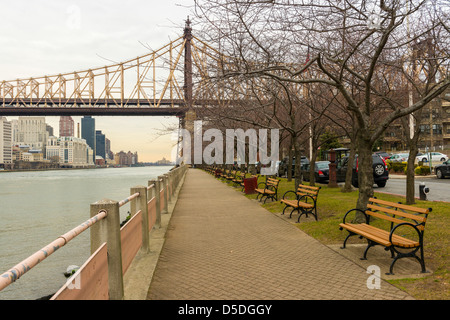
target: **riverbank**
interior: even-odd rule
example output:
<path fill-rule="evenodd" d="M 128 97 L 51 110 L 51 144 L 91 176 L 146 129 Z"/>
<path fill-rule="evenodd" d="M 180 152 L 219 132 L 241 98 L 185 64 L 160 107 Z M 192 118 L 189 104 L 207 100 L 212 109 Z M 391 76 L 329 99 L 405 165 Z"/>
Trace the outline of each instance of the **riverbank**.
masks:
<path fill-rule="evenodd" d="M 52 171 L 71 170 L 75 170 L 94 169 L 115 168 L 132 168 L 153 167 L 159 167 L 172 166 L 170 165 L 146 165 L 144 166 L 101 166 L 79 167 L 74 167 L 66 168 L 68 167 L 52 168 L 28 169 L 22 169 L 4 170 L 0 170 L 0 173 L 13 172 L 25 172 L 46 171 Z"/>

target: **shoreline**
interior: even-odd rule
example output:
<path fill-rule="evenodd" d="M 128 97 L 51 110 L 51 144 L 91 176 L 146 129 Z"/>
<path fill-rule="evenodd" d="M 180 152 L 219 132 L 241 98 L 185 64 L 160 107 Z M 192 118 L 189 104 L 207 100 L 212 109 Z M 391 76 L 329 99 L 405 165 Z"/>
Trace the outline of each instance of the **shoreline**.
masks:
<path fill-rule="evenodd" d="M 106 166 L 84 167 L 62 168 L 53 168 L 31 169 L 22 169 L 4 170 L 0 170 L 0 173 L 22 172 L 46 171 L 50 171 L 71 170 L 79 170 L 94 169 L 115 168 L 130 168 L 151 167 L 157 167 L 170 166 L 172 167 L 174 165 L 143 165 L 141 166 Z"/>

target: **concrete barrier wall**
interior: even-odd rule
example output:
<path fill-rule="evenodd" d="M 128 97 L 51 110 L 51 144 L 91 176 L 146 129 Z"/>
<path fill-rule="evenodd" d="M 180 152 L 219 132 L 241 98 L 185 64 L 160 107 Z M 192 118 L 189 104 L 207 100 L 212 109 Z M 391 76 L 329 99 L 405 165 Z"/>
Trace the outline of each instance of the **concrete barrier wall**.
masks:
<path fill-rule="evenodd" d="M 137 212 L 121 229 L 122 256 L 122 269 L 123 274 L 127 271 L 134 258 L 141 247 L 143 235 L 142 230 L 142 211 Z"/>
<path fill-rule="evenodd" d="M 187 170 L 187 166 L 181 166 L 158 178 L 148 182 L 148 187 L 137 186 L 130 189 L 131 196 L 119 202 L 105 199 L 91 205 L 91 217 L 103 210 L 108 213 L 105 220 L 91 227 L 91 249 L 93 253 L 89 259 L 52 298 L 52 300 L 99 300 L 103 299 L 116 300 L 123 299 L 123 276 L 128 269 L 139 250 L 149 253 L 149 240 L 148 233 L 154 228 L 160 228 L 160 215 L 166 213 L 168 209 L 168 202 L 174 194 Z M 119 207 L 129 202 L 132 218 L 120 229 Z"/>
<path fill-rule="evenodd" d="M 50 300 L 109 300 L 108 289 L 108 275 L 107 252 L 107 246 L 105 242 L 66 283 Z"/>

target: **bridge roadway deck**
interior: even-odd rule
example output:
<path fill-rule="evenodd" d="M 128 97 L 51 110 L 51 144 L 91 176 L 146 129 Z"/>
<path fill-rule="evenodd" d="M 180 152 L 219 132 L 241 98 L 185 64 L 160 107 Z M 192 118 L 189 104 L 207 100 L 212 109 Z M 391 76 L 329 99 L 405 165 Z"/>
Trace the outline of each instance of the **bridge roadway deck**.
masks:
<path fill-rule="evenodd" d="M 331 300 L 385 299 L 389 300 L 412 299 L 409 295 L 381 279 L 380 289 L 368 289 L 367 282 L 369 275 L 365 269 L 309 236 L 288 222 L 262 208 L 256 201 L 245 197 L 238 191 L 224 184 L 205 172 L 197 169 L 189 169 L 183 184 L 167 230 L 166 237 L 147 296 L 148 300 L 294 300 L 308 299 Z"/>

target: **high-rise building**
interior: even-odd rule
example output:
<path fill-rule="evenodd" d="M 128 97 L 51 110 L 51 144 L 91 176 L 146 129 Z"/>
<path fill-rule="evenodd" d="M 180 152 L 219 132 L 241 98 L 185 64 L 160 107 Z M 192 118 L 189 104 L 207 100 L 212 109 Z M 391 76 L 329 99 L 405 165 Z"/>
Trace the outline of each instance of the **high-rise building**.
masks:
<path fill-rule="evenodd" d="M 106 154 L 107 158 L 110 158 L 108 159 L 112 160 L 114 159 L 114 155 L 112 151 L 111 150 L 111 141 L 107 138 L 105 138 L 105 142 Z"/>
<path fill-rule="evenodd" d="M 17 132 L 15 136 L 16 141 L 11 142 L 14 144 L 23 145 L 29 145 L 31 149 L 39 149 L 44 150 L 49 136 L 47 129 L 47 126 L 45 122 L 45 117 L 19 117 L 17 124 Z"/>
<path fill-rule="evenodd" d="M 101 130 L 97 130 L 96 133 L 96 154 L 97 156 L 101 156 L 104 159 L 106 159 L 106 138 L 104 133 L 103 135 Z"/>
<path fill-rule="evenodd" d="M 71 116 L 62 116 L 60 117 L 59 126 L 59 133 L 60 137 L 62 137 L 75 136 L 74 127 L 74 121 Z"/>
<path fill-rule="evenodd" d="M 0 117 L 0 166 L 4 168 L 12 164 L 12 136 L 11 123 L 7 121 L 6 117 Z"/>
<path fill-rule="evenodd" d="M 96 138 L 95 121 L 95 119 L 90 116 L 84 116 L 81 120 L 81 138 L 85 140 L 87 144 L 93 151 L 93 157 L 92 161 L 95 163 Z"/>

